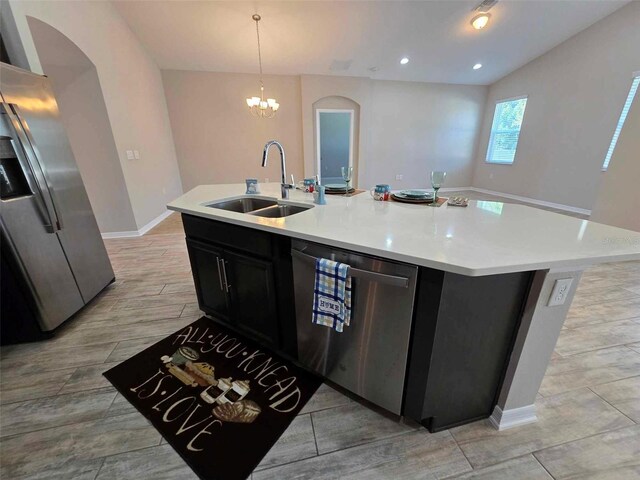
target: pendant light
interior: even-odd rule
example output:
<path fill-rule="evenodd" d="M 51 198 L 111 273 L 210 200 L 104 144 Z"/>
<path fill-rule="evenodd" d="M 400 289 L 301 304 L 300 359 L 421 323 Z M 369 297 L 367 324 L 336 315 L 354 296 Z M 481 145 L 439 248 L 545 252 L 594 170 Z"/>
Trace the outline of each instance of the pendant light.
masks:
<path fill-rule="evenodd" d="M 258 117 L 265 118 L 272 118 L 280 107 L 279 103 L 273 98 L 264 99 L 264 88 L 262 66 L 259 30 L 259 22 L 261 19 L 261 15 L 255 14 L 251 17 L 256 23 L 256 28 L 258 52 L 260 79 L 260 96 L 251 97 L 246 99 L 246 102 L 252 114 Z"/>

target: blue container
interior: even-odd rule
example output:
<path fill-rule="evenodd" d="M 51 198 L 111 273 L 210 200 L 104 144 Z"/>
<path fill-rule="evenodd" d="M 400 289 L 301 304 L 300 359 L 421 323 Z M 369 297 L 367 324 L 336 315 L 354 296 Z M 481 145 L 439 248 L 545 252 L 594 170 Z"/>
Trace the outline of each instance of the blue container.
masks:
<path fill-rule="evenodd" d="M 325 192 L 325 186 L 321 185 L 316 185 L 313 193 L 314 199 L 314 203 L 320 205 L 325 205 L 326 203 Z"/>
<path fill-rule="evenodd" d="M 258 179 L 254 178 L 247 178 L 249 179 L 245 179 L 246 187 L 246 194 L 257 194 L 261 192 L 259 192 L 258 183 Z"/>

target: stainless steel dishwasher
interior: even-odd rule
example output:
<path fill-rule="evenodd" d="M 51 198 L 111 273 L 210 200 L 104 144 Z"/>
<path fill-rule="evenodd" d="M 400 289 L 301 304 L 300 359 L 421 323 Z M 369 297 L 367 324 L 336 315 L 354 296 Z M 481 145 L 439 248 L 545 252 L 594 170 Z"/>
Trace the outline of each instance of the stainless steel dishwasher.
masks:
<path fill-rule="evenodd" d="M 354 393 L 396 414 L 401 414 L 403 393 L 418 267 L 380 259 L 312 243 L 294 240 L 292 246 L 298 349 L 299 361 L 304 365 Z M 328 327 L 311 323 L 315 274 L 315 263 L 317 258 L 325 258 L 349 264 L 349 274 L 352 278 L 352 314 L 350 324 L 341 334 Z"/>

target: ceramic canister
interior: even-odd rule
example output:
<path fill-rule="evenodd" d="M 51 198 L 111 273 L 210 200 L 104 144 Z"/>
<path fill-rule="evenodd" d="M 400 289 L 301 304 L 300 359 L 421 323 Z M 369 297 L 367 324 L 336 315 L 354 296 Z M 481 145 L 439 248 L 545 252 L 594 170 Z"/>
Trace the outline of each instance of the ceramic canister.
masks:
<path fill-rule="evenodd" d="M 370 193 L 375 200 L 384 201 L 388 200 L 390 195 L 391 190 L 390 185 L 386 184 L 378 184 L 370 190 Z"/>
<path fill-rule="evenodd" d="M 311 194 L 314 190 L 315 180 L 314 178 L 305 178 L 303 182 L 305 192 L 311 192 Z"/>

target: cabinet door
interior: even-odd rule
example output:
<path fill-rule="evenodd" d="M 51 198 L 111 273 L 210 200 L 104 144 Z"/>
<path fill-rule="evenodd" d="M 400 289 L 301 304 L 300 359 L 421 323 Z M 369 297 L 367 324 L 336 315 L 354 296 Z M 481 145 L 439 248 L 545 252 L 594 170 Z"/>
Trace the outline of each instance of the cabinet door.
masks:
<path fill-rule="evenodd" d="M 223 320 L 229 320 L 229 301 L 224 280 L 224 273 L 222 269 L 223 255 L 222 250 L 206 244 L 187 239 L 187 246 L 200 309 Z"/>
<path fill-rule="evenodd" d="M 275 346 L 279 346 L 277 303 L 273 263 L 225 250 L 226 271 L 232 308 L 233 322 L 237 326 L 248 330 Z"/>

